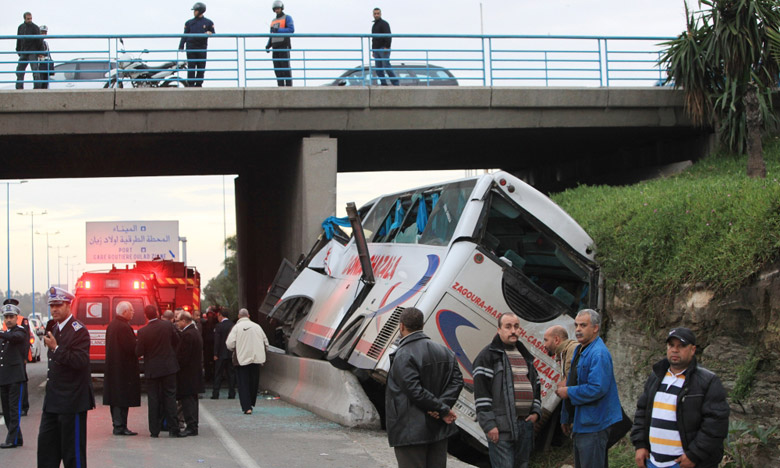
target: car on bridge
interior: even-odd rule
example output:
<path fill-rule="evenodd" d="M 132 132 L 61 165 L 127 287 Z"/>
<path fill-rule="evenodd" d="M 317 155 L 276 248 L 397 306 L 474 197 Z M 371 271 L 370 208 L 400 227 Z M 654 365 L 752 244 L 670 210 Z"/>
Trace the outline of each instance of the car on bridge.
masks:
<path fill-rule="evenodd" d="M 401 86 L 458 86 L 457 80 L 454 76 L 448 69 L 438 66 L 427 64 L 400 64 L 391 66 L 398 79 Z M 380 82 L 376 72 L 376 68 L 368 66 L 362 66 L 348 70 L 332 82 L 327 84 L 327 86 L 365 86 L 369 85 L 369 75 L 370 77 L 370 86 L 379 86 Z"/>
<path fill-rule="evenodd" d="M 80 58 L 73 60 L 61 63 L 54 67 L 54 73 L 51 77 L 49 83 L 49 89 L 98 88 L 104 88 L 108 84 L 112 69 L 116 68 L 116 61 L 99 58 Z"/>

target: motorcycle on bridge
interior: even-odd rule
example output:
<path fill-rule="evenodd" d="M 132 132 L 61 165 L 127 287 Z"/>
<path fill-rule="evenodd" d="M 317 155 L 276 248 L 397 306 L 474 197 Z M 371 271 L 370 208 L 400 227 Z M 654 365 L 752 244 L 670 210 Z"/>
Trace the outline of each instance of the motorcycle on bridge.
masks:
<path fill-rule="evenodd" d="M 155 88 L 172 87 L 181 87 L 186 84 L 179 74 L 182 70 L 186 70 L 187 66 L 186 60 L 171 61 L 159 64 L 149 64 L 143 59 L 143 55 L 148 53 L 147 48 L 135 55 L 125 52 L 123 39 L 119 39 L 122 46 L 121 53 L 117 61 L 117 67 L 110 72 L 109 79 L 104 88 L 124 88 L 124 83 L 129 82 L 135 88 L 151 87 Z"/>

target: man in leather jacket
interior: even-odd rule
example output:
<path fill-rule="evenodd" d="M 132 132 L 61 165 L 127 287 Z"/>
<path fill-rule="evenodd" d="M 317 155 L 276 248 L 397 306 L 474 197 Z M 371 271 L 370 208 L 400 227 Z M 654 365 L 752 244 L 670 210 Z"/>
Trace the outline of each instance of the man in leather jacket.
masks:
<path fill-rule="evenodd" d="M 631 440 L 636 449 L 635 463 L 639 468 L 665 467 L 696 468 L 716 468 L 723 457 L 723 442 L 728 432 L 729 407 L 726 398 L 726 393 L 719 378 L 712 372 L 697 365 L 695 357 L 696 345 L 695 336 L 691 330 L 681 327 L 670 330 L 667 340 L 667 358 L 655 364 L 638 401 L 631 434 Z"/>
<path fill-rule="evenodd" d="M 419 309 L 407 308 L 401 312 L 399 327 L 401 338 L 397 351 L 390 355 L 391 364 L 387 379 L 386 404 L 386 422 L 389 445 L 394 448 L 399 468 L 412 467 L 446 467 L 447 439 L 458 431 L 453 423 L 456 417 L 452 409 L 463 386 L 463 379 L 454 353 L 443 345 L 435 343 L 422 332 L 423 314 Z"/>

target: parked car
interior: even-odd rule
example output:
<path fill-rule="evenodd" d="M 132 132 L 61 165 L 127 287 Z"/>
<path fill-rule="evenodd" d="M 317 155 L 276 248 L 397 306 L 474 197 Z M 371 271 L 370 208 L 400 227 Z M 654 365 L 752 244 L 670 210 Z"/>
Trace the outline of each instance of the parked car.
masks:
<path fill-rule="evenodd" d="M 450 71 L 442 67 L 426 64 L 408 64 L 401 63 L 392 66 L 401 86 L 458 86 L 457 80 Z M 348 70 L 332 82 L 327 86 L 366 86 L 369 82 L 369 69 L 371 79 L 370 83 L 373 87 L 380 85 L 380 81 L 377 76 L 375 67 L 363 66 Z"/>
<path fill-rule="evenodd" d="M 45 333 L 45 326 L 40 319 L 36 318 L 29 318 L 29 322 L 31 330 L 35 332 L 39 337 L 43 336 Z"/>
<path fill-rule="evenodd" d="M 104 88 L 109 82 L 111 71 L 116 68 L 116 63 L 108 59 L 94 58 L 80 58 L 55 65 L 54 69 L 54 73 L 51 77 L 49 84 L 49 89 L 92 88 Z"/>

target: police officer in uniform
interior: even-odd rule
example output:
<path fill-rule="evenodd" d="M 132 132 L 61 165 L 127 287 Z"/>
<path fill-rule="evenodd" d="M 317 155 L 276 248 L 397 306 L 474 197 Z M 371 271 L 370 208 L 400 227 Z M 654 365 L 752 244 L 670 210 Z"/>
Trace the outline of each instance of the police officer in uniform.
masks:
<path fill-rule="evenodd" d="M 278 37 L 270 36 L 266 48 L 268 53 L 272 47 L 274 50 L 272 56 L 274 69 L 277 81 L 279 87 L 292 86 L 292 77 L 290 61 L 290 57 L 291 41 L 289 36 L 285 37 Z M 284 5 L 282 1 L 277 0 L 272 3 L 272 9 L 276 15 L 270 26 L 270 33 L 275 34 L 283 33 L 290 34 L 295 32 L 293 19 L 291 16 L 284 13 Z"/>
<path fill-rule="evenodd" d="M 86 468 L 86 445 L 87 411 L 95 407 L 95 402 L 90 373 L 89 360 L 90 338 L 87 329 L 72 316 L 70 306 L 74 296 L 66 291 L 56 287 L 51 287 L 48 292 L 48 300 L 54 325 L 44 338 L 44 342 L 48 350 L 48 371 L 46 388 L 38 440 L 37 463 L 38 468 L 58 468 L 62 462 L 65 468 Z"/>
<path fill-rule="evenodd" d="M 186 44 L 188 76 L 185 86 L 192 87 L 202 87 L 206 64 L 207 53 L 208 37 L 182 37 L 178 49 L 183 50 Z M 210 35 L 215 33 L 214 24 L 211 20 L 203 16 L 206 10 L 206 4 L 197 1 L 192 8 L 194 17 L 185 23 L 184 34 L 205 34 Z"/>
<path fill-rule="evenodd" d="M 6 331 L 0 331 L 0 399 L 2 403 L 3 417 L 8 433 L 4 443 L 0 444 L 1 449 L 18 447 L 23 445 L 23 439 L 20 427 L 20 421 L 22 410 L 22 397 L 27 377 L 25 366 L 26 354 L 25 349 L 28 333 L 23 327 L 17 324 L 17 318 L 20 313 L 19 307 L 12 304 L 4 304 L 2 308 L 3 319 Z"/>

